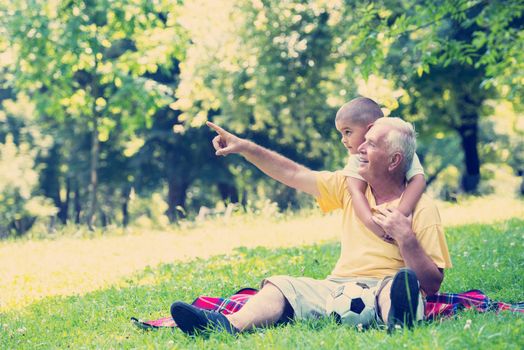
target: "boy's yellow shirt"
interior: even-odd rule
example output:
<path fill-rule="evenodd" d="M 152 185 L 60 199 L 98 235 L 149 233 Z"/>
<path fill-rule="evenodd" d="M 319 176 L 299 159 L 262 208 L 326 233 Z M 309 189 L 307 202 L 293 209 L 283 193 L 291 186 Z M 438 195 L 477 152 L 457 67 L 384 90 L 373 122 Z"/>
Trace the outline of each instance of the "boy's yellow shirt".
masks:
<path fill-rule="evenodd" d="M 337 209 L 343 209 L 343 219 L 341 237 L 341 252 L 340 257 L 330 276 L 335 277 L 364 277 L 383 278 L 387 276 L 392 276 L 401 268 L 406 266 L 397 245 L 387 243 L 378 237 L 363 224 L 357 216 L 353 207 L 351 195 L 346 186 L 346 178 L 341 171 L 333 172 L 322 171 L 317 173 L 317 184 L 320 194 L 317 201 L 322 211 L 327 212 Z M 434 202 L 424 194 L 419 201 L 414 211 L 412 224 L 412 228 L 421 246 L 426 253 L 439 268 L 448 268 L 452 266 L 448 249 L 438 210 Z M 364 195 L 369 201 L 371 208 L 397 208 L 401 198 L 377 206 L 369 185 Z"/>

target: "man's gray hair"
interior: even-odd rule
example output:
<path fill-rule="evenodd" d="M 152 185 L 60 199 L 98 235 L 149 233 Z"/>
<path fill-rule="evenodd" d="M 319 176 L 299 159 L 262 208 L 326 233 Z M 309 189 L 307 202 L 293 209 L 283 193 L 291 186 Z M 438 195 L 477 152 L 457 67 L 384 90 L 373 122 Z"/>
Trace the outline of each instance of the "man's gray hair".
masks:
<path fill-rule="evenodd" d="M 396 152 L 400 152 L 403 156 L 404 160 L 402 171 L 407 172 L 412 163 L 416 148 L 416 135 L 414 127 L 411 123 L 405 121 L 399 118 L 393 117 L 378 118 L 374 125 L 380 125 L 389 126 L 391 129 L 385 137 L 386 144 L 389 154 L 391 155 Z"/>

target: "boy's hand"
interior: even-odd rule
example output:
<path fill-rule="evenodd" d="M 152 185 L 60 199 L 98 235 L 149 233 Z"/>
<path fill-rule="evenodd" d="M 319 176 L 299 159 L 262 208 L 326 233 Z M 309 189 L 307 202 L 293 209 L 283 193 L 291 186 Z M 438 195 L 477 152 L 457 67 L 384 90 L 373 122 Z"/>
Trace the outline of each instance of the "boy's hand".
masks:
<path fill-rule="evenodd" d="M 246 141 L 230 133 L 219 126 L 211 122 L 207 121 L 206 124 L 217 132 L 217 136 L 213 138 L 212 143 L 216 151 L 216 156 L 225 156 L 229 154 L 242 152 Z"/>

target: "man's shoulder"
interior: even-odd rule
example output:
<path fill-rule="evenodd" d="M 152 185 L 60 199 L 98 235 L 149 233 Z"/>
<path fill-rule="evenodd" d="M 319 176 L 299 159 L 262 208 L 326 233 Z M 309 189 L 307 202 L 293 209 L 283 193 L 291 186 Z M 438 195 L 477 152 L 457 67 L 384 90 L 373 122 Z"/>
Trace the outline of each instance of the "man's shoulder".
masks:
<path fill-rule="evenodd" d="M 425 193 L 423 193 L 419 201 L 419 205 L 426 206 L 435 206 L 436 208 L 436 203 L 433 197 Z"/>
<path fill-rule="evenodd" d="M 345 183 L 345 179 L 346 177 L 344 174 L 343 170 L 337 170 L 335 171 L 321 171 L 315 172 L 317 178 L 317 182 L 319 181 L 323 182 L 328 183 L 335 186 L 340 186 Z"/>
<path fill-rule="evenodd" d="M 346 186 L 346 178 L 341 171 L 330 172 L 330 171 L 315 172 L 317 180 L 317 187 L 320 195 L 317 197 L 317 201 L 321 209 L 325 212 L 337 209 L 343 208 L 347 196 L 349 192 Z"/>
<path fill-rule="evenodd" d="M 440 214 L 438 208 L 434 199 L 430 196 L 426 194 L 423 194 L 418 202 L 414 212 L 414 220 L 420 221 L 424 221 L 428 223 L 432 222 L 440 224 Z"/>
<path fill-rule="evenodd" d="M 438 208 L 434 199 L 430 196 L 424 193 L 421 197 L 416 206 L 415 211 L 422 210 L 428 210 L 426 209 L 434 210 L 438 211 Z"/>

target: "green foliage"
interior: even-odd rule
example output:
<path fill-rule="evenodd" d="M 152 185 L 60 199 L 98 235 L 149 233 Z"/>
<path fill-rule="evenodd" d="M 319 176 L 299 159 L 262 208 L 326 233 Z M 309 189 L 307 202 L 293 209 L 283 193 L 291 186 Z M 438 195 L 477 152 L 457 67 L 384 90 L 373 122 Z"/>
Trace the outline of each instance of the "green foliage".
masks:
<path fill-rule="evenodd" d="M 85 157 L 83 163 L 88 165 L 71 166 L 60 174 L 64 179 L 78 178 L 77 195 L 84 195 L 79 188 L 87 188 L 89 192 L 89 216 L 96 212 L 98 179 L 97 172 L 101 165 L 100 143 L 109 142 L 124 143 L 133 139 L 136 132 L 151 126 L 153 116 L 157 110 L 172 101 L 173 91 L 171 87 L 148 77 L 160 70 L 171 68 L 175 60 L 183 58 L 186 37 L 176 22 L 178 4 L 174 2 L 108 1 L 37 2 L 29 4 L 17 3 L 8 4 L 4 10 L 3 29 L 11 40 L 10 53 L 18 58 L 11 67 L 6 68 L 14 77 L 11 83 L 13 88 L 28 93 L 36 105 L 38 117 L 42 120 L 44 128 L 55 134 L 55 143 L 66 147 L 71 153 L 65 151 L 61 154 L 69 166 L 79 153 Z M 126 185 L 126 178 L 121 178 L 120 182 Z"/>
<path fill-rule="evenodd" d="M 155 193 L 166 193 L 167 215 L 173 222 L 187 213 L 190 218 L 202 206 L 215 206 L 218 201 L 276 201 L 281 209 L 308 206 L 307 200 L 266 180 L 262 174 L 238 158 L 216 159 L 209 144 L 211 133 L 199 128 L 209 118 L 248 138 L 277 151 L 313 169 L 336 169 L 344 165 L 346 153 L 332 124 L 337 107 L 358 94 L 370 94 L 362 85 L 367 84 L 377 90 L 390 86 L 394 92 L 377 100 L 393 113 L 415 123 L 419 132 L 419 151 L 431 180 L 448 167 L 458 169 L 472 191 L 478 190 L 478 181 L 489 174 L 480 174 L 483 162 L 509 162 L 519 174 L 522 162 L 520 134 L 493 137 L 485 117 L 493 114 L 490 107 L 504 99 L 512 102 L 516 121 L 522 107 L 524 60 L 523 1 L 449 0 L 386 0 L 378 2 L 312 0 L 210 1 L 204 0 L 40 1 L 0 3 L 0 96 L 6 116 L 0 110 L 0 138 L 12 133 L 15 145 L 24 142 L 36 149 L 33 166 L 40 179 L 35 192 L 52 199 L 61 221 L 87 222 L 92 213 L 100 226 L 127 221 L 125 211 L 132 188 L 144 199 Z M 14 106 L 27 106 L 26 116 L 11 112 Z M 465 154 L 456 156 L 461 146 Z"/>
<path fill-rule="evenodd" d="M 36 2 L 28 6 L 15 3 L 9 6 L 6 27 L 12 41 L 14 54 L 20 58 L 14 67 L 15 87 L 32 91 L 40 111 L 61 121 L 68 117 L 86 118 L 87 125 L 93 113 L 99 113 L 101 118 L 98 126 L 102 140 L 107 140 L 108 133 L 116 125 L 113 119 L 119 117 L 130 132 L 147 122 L 157 106 L 166 104 L 162 97 L 170 92 L 168 88 L 147 79 L 141 78 L 144 74 L 157 72 L 159 65 L 170 67 L 172 57 L 182 57 L 184 38 L 183 34 L 175 25 L 176 11 L 175 4 L 163 3 L 150 4 L 133 1 L 115 2 L 76 1 L 69 3 L 53 2 Z M 174 45 L 164 45 L 167 41 Z"/>
<path fill-rule="evenodd" d="M 132 219 L 132 224 L 138 227 L 149 228 L 165 228 L 169 223 L 168 217 L 165 214 L 168 208 L 167 204 L 159 193 L 152 194 L 150 198 L 142 198 L 133 193 L 130 195 L 129 210 L 129 214 Z"/>
<path fill-rule="evenodd" d="M 12 231 L 18 234 L 23 233 L 30 228 L 36 217 L 46 217 L 55 215 L 57 211 L 49 199 L 41 196 L 35 196 L 34 191 L 38 181 L 38 172 L 33 168 L 34 162 L 34 152 L 31 152 L 27 144 L 22 144 L 18 146 L 14 143 L 12 135 L 7 135 L 5 143 L 0 143 L 0 203 L 0 237 L 5 237 Z"/>
<path fill-rule="evenodd" d="M 518 349 L 524 340 L 522 331 L 524 324 L 521 315 L 506 312 L 479 314 L 472 312 L 461 312 L 452 319 L 418 326 L 412 331 L 401 331 L 389 336 L 383 329 L 372 329 L 362 332 L 354 328 L 337 325 L 332 320 L 303 321 L 280 327 L 262 329 L 235 337 L 216 333 L 207 338 L 189 338 L 177 330 L 172 331 L 142 332 L 130 324 L 129 317 L 134 316 L 150 319 L 168 316 L 170 304 L 176 300 L 190 301 L 199 295 L 226 296 L 245 286 L 257 287 L 261 279 L 268 275 L 285 274 L 322 278 L 329 273 L 339 255 L 339 245 L 334 243 L 282 249 L 239 249 L 231 255 L 213 257 L 208 260 L 197 259 L 188 263 L 167 264 L 145 270 L 129 279 L 123 285 L 81 296 L 73 296 L 65 298 L 51 297 L 22 310 L 3 313 L 0 340 L 2 348 L 30 349 L 36 345 L 54 348 L 72 347 L 129 348 L 170 347 L 183 348 L 343 348 L 348 344 L 360 348 L 434 348 L 457 349 L 469 348 L 482 349 Z M 442 291 L 455 292 L 478 288 L 495 300 L 517 302 L 524 299 L 520 272 L 524 264 L 522 237 L 524 230 L 524 220 L 514 219 L 491 225 L 469 225 L 448 230 L 447 236 L 454 267 L 446 273 Z"/>
<path fill-rule="evenodd" d="M 504 32 L 518 31 L 523 6 L 517 2 L 493 2 L 445 1 L 437 3 L 424 1 L 411 2 L 398 1 L 389 3 L 391 12 L 390 25 L 393 30 L 387 34 L 391 43 L 383 71 L 408 93 L 406 98 L 401 101 L 400 113 L 406 118 L 415 122 L 421 134 L 422 143 L 435 137 L 440 138 L 444 135 L 449 139 L 450 132 L 459 134 L 463 157 L 461 187 L 464 192 L 474 193 L 479 191 L 480 171 L 480 163 L 490 161 L 489 151 L 484 146 L 483 131 L 488 134 L 488 130 L 481 126 L 482 118 L 494 113 L 487 105 L 489 99 L 501 94 L 518 105 L 519 99 L 507 94 L 507 89 L 513 89 L 500 74 L 495 78 L 492 74 L 495 66 L 504 65 L 503 58 L 491 49 L 490 44 L 478 38 L 489 37 L 493 40 Z M 429 158 L 433 159 L 437 158 L 441 164 L 449 157 L 445 153 L 425 145 L 425 149 L 430 151 Z M 503 13 L 507 10 L 506 6 L 512 9 L 514 14 L 503 20 L 494 14 L 504 8 Z M 510 42 L 498 41 L 498 50 L 505 46 L 509 50 Z M 439 173 L 430 174 L 431 178 Z M 514 71 L 517 76 L 522 73 Z M 517 46 L 522 45 L 521 39 Z"/>
<path fill-rule="evenodd" d="M 213 118 L 232 130 L 262 141 L 272 140 L 271 146 L 286 154 L 292 153 L 298 155 L 299 160 L 311 166 L 339 161 L 342 149 L 333 139 L 333 146 L 326 146 L 326 139 L 334 135 L 332 126 L 334 113 L 346 94 L 353 95 L 352 77 L 344 78 L 335 69 L 337 54 L 334 40 L 333 31 L 337 23 L 330 19 L 331 13 L 336 14 L 342 11 L 340 4 L 331 4 L 321 1 L 308 3 L 271 1 L 267 3 L 240 1 L 238 5 L 229 9 L 223 16 L 234 19 L 231 25 L 218 24 L 222 37 L 218 44 L 225 46 L 230 50 L 219 50 L 217 58 L 214 42 L 202 39 L 196 42 L 196 48 L 188 53 L 186 64 L 188 69 L 182 70 L 181 82 L 177 91 L 178 100 L 174 105 L 185 112 L 181 117 L 181 121 L 187 120 L 188 125 L 199 126 L 205 120 L 206 111 L 219 110 L 219 115 Z M 206 22 L 199 25 L 213 27 L 215 23 Z M 342 96 L 333 103 L 330 96 Z"/>
<path fill-rule="evenodd" d="M 518 48 L 523 45 L 521 29 L 522 3 L 515 1 L 445 1 L 441 2 L 392 0 L 376 3 L 311 1 L 305 4 L 299 1 L 241 1 L 223 10 L 222 16 L 235 19 L 229 26 L 219 25 L 223 38 L 219 44 L 203 39 L 196 42 L 197 49 L 187 55 L 188 69 L 182 71 L 176 106 L 185 112 L 180 119 L 190 125 L 200 125 L 205 118 L 205 111 L 220 109 L 216 120 L 238 133 L 250 128 L 254 139 L 265 144 L 266 138 L 257 138 L 259 130 L 272 140 L 271 147 L 291 157 L 290 146 L 298 151 L 298 161 L 304 154 L 306 164 L 313 167 L 339 167 L 344 156 L 337 146 L 336 132 L 330 126 L 335 109 L 356 94 L 356 81 L 381 71 L 405 91 L 397 114 L 416 123 L 421 135 L 421 142 L 430 144 L 437 135 L 449 136 L 450 132 L 457 132 L 463 140 L 454 147 L 463 147 L 462 186 L 466 192 L 477 192 L 481 162 L 489 159 L 475 150 L 479 141 L 476 135 L 480 118 L 490 113 L 483 103 L 498 93 L 519 105 L 518 89 L 522 70 L 514 60 L 522 55 Z M 437 171 L 427 173 L 432 178 L 447 165 L 459 165 L 447 153 L 425 144 L 427 159 L 435 159 L 444 166 L 427 165 Z M 233 50 L 220 50 L 216 58 L 213 44 L 225 46 Z M 519 42 L 515 45 L 505 39 L 511 37 Z M 509 80 L 501 73 L 501 69 L 512 76 Z M 205 25 L 216 28 L 205 19 Z M 512 52 L 509 57 L 502 52 Z"/>
<path fill-rule="evenodd" d="M 447 66 L 453 64 L 468 65 L 486 72 L 482 85 L 488 87 L 494 84 L 509 99 L 517 104 L 521 104 L 522 69 L 524 40 L 522 28 L 522 17 L 524 6 L 521 1 L 487 1 L 447 0 L 436 2 L 423 0 L 415 2 L 411 1 L 396 0 L 383 3 L 391 12 L 387 22 L 391 30 L 385 34 L 395 40 L 400 36 L 408 36 L 417 43 L 415 47 L 414 55 L 409 55 L 419 74 L 429 73 L 431 64 Z M 460 28 L 471 32 L 471 36 L 456 36 L 452 34 Z"/>

